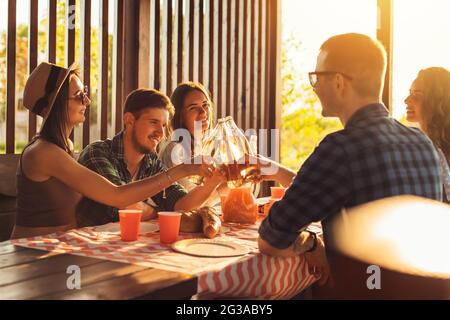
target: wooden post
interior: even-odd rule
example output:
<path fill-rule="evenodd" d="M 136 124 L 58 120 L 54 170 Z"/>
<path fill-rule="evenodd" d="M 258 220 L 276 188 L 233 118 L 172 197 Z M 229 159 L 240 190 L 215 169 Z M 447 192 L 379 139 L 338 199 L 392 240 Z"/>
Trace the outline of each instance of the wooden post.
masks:
<path fill-rule="evenodd" d="M 393 25 L 393 0 L 377 0 L 377 39 L 382 43 L 386 50 L 387 54 L 387 67 L 382 98 L 384 104 L 390 111 L 392 114 L 392 107 L 391 103 L 392 99 L 392 92 L 391 88 L 392 78 L 392 67 L 393 57 L 392 53 Z"/>
<path fill-rule="evenodd" d="M 28 32 L 29 41 L 28 60 L 29 58 L 28 71 L 28 75 L 34 70 L 37 65 L 38 31 L 38 1 L 30 0 L 29 3 L 30 8 L 29 25 L 29 34 Z M 29 119 L 28 132 L 28 137 L 29 141 L 35 136 L 36 132 L 36 121 L 37 119 L 35 114 L 28 110 Z"/>
<path fill-rule="evenodd" d="M 91 38 L 90 34 L 91 32 L 91 0 L 83 0 L 81 3 L 81 18 L 80 53 L 80 67 L 82 71 L 83 75 L 83 82 L 88 88 L 89 96 L 91 91 L 90 80 L 91 56 L 91 44 L 90 46 Z M 83 148 L 87 146 L 90 142 L 90 108 L 87 108 L 85 112 L 85 121 L 83 124 L 83 143 L 82 141 Z"/>
<path fill-rule="evenodd" d="M 113 104 L 112 102 L 113 121 L 112 122 L 115 128 L 114 132 L 116 134 L 122 130 L 122 106 L 124 98 L 123 95 L 123 76 L 124 72 L 123 55 L 123 44 L 124 40 L 123 33 L 123 11 L 124 1 L 117 1 L 116 13 L 114 19 L 115 19 L 114 28 L 114 37 L 115 39 L 113 49 L 113 98 L 112 96 Z"/>
<path fill-rule="evenodd" d="M 267 25 L 266 60 L 267 67 L 266 72 L 266 114 L 268 114 L 266 125 L 268 132 L 267 140 L 268 144 L 268 154 L 275 160 L 279 160 L 279 154 L 275 154 L 271 147 L 271 130 L 274 129 L 280 130 L 281 108 L 281 25 L 281 0 L 268 0 L 266 17 Z M 268 183 L 263 190 L 264 194 L 270 195 L 269 186 L 274 184 L 272 183 Z M 278 146 L 280 145 L 279 134 L 276 142 Z"/>
<path fill-rule="evenodd" d="M 7 80 L 6 87 L 7 91 L 6 116 L 6 153 L 9 154 L 15 153 L 15 100 L 16 96 L 15 94 L 16 88 L 15 84 L 16 70 L 16 9 L 16 0 L 8 0 L 8 23 L 7 46 Z"/>
<path fill-rule="evenodd" d="M 136 89 L 138 85 L 139 55 L 138 53 L 139 49 L 139 32 L 149 32 L 144 30 L 139 30 L 139 13 L 139 3 L 136 1 L 124 1 L 124 64 L 126 67 L 126 71 L 123 76 L 124 80 L 124 89 L 123 96 L 126 97 L 132 90 Z M 142 70 L 142 72 L 148 72 L 148 70 Z"/>
<path fill-rule="evenodd" d="M 109 58 L 108 41 L 108 14 L 109 0 L 100 0 L 100 19 L 99 42 L 100 49 L 99 56 L 99 64 L 100 82 L 98 99 L 98 114 L 100 126 L 100 139 L 104 140 L 109 136 L 107 131 L 108 125 L 108 62 Z"/>

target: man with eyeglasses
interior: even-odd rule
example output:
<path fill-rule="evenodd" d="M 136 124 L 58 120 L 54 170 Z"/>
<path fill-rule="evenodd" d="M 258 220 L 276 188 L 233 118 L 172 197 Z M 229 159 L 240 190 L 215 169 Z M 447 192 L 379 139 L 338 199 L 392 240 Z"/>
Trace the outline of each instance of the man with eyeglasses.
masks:
<path fill-rule="evenodd" d="M 343 125 L 344 129 L 326 136 L 302 166 L 297 174 L 279 165 L 278 174 L 270 177 L 288 188 L 283 199 L 274 203 L 267 217 L 262 223 L 259 230 L 259 247 L 261 252 L 278 256 L 290 256 L 305 252 L 311 272 L 323 283 L 327 282 L 329 275 L 329 269 L 323 249 L 324 245 L 321 237 L 307 237 L 303 231 L 311 222 L 322 221 L 325 242 L 329 239 L 331 222 L 343 208 L 347 208 L 378 199 L 397 195 L 410 194 L 440 200 L 442 196 L 438 157 L 431 141 L 417 129 L 406 127 L 391 117 L 381 99 L 386 67 L 386 52 L 379 42 L 365 35 L 352 33 L 334 36 L 322 44 L 317 60 L 316 71 L 309 73 L 310 82 L 322 105 L 322 116 L 327 117 L 338 117 Z"/>
<path fill-rule="evenodd" d="M 202 204 L 224 179 L 218 171 L 201 186 L 196 188 L 188 193 L 183 187 L 174 181 L 157 155 L 156 149 L 162 138 L 166 135 L 170 119 L 174 113 L 174 108 L 168 97 L 159 91 L 151 89 L 136 89 L 128 95 L 124 104 L 124 112 L 123 117 L 124 129 L 111 139 L 93 142 L 82 151 L 78 159 L 79 163 L 100 174 L 116 185 L 123 185 L 155 175 L 161 172 L 166 172 L 166 176 L 173 184 L 167 189 L 161 188 L 161 192 L 154 196 L 126 208 L 138 209 L 143 211 L 142 220 L 147 220 L 156 217 L 156 211 L 190 210 L 198 207 Z M 77 223 L 79 227 L 84 226 L 99 225 L 118 221 L 118 208 L 110 207 L 87 198 L 83 198 L 77 208 Z"/>

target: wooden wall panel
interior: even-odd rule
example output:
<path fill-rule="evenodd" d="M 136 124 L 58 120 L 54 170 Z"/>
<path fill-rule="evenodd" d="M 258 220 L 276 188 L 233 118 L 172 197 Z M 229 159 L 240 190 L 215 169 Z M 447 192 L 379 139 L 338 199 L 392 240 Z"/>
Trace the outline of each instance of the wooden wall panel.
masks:
<path fill-rule="evenodd" d="M 211 93 L 215 107 L 215 118 L 231 115 L 242 129 L 278 128 L 279 124 L 279 59 L 280 0 L 142 0 L 136 1 L 100 0 L 99 55 L 98 126 L 102 140 L 122 130 L 123 103 L 128 93 L 139 87 L 149 87 L 159 89 L 169 96 L 179 83 L 190 80 L 198 81 L 204 84 Z M 82 71 L 82 81 L 91 89 L 91 71 L 92 59 L 91 36 L 92 0 L 66 0 L 67 10 L 66 19 L 71 19 L 70 5 L 80 5 L 79 40 L 74 29 L 66 28 L 65 59 L 67 66 L 74 60 L 76 40 L 80 45 L 79 65 Z M 8 30 L 7 153 L 14 153 L 15 137 L 14 133 L 15 111 L 15 50 L 16 0 L 8 0 Z M 29 73 L 37 66 L 38 20 L 38 0 L 29 0 L 30 6 L 29 27 Z M 40 0 L 47 1 L 49 15 L 47 21 L 47 60 L 53 63 L 56 59 L 57 0 Z M 82 147 L 92 142 L 88 109 L 82 131 Z M 36 134 L 36 117 L 29 113 L 28 139 Z M 109 19 L 114 19 L 113 50 L 109 53 L 108 38 L 112 30 L 108 30 Z M 109 6 L 114 6 L 114 16 L 109 17 L 108 10 Z M 108 131 L 108 122 L 112 123 L 112 130 Z M 110 80 L 112 84 L 112 93 L 108 84 Z M 112 54 L 112 66 L 108 59 Z"/>

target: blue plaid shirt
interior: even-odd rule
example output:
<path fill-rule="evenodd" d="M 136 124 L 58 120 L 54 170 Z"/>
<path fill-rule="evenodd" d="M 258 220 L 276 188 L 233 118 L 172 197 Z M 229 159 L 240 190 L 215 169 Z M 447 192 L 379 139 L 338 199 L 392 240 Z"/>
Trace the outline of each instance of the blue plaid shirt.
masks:
<path fill-rule="evenodd" d="M 123 130 L 113 138 L 95 142 L 87 146 L 81 153 L 78 159 L 79 163 L 103 176 L 116 185 L 122 185 L 130 183 L 132 179 L 124 159 Z M 80 202 L 77 208 L 77 220 L 78 226 L 97 225 L 118 221 L 118 209 L 101 204 L 85 197 Z M 166 199 L 163 198 L 163 192 L 161 192 L 151 198 L 160 211 L 166 210 L 172 211 L 177 201 L 186 195 L 187 191 L 177 183 L 175 183 L 166 189 Z M 137 181 L 157 174 L 166 170 L 165 166 L 159 159 L 156 154 L 146 154 L 141 162 L 136 178 Z"/>
<path fill-rule="evenodd" d="M 261 238 L 276 248 L 283 249 L 289 247 L 296 239 L 299 231 L 305 228 L 312 222 L 322 221 L 325 238 L 331 218 L 343 208 L 351 207 L 378 199 L 397 195 L 410 194 L 438 200 L 442 200 L 442 184 L 440 176 L 438 155 L 431 141 L 418 129 L 406 127 L 388 115 L 387 109 L 381 104 L 370 104 L 357 111 L 349 120 L 344 129 L 326 136 L 299 170 L 292 184 L 287 190 L 284 198 L 273 204 L 268 216 L 262 223 L 259 230 Z"/>

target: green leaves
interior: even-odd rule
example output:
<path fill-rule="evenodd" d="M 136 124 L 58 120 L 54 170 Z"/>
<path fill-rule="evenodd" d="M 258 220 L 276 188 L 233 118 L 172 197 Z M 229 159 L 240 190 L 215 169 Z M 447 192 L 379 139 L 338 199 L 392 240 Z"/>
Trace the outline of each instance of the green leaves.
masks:
<path fill-rule="evenodd" d="M 280 136 L 281 142 L 281 163 L 294 170 L 298 170 L 301 165 L 312 152 L 317 145 L 327 134 L 343 129 L 338 119 L 330 119 L 321 117 L 321 107 L 317 97 L 310 86 L 305 72 L 300 71 L 305 69 L 301 60 L 302 56 L 301 44 L 292 33 L 291 35 L 285 38 L 282 45 L 281 67 L 282 79 L 282 109 L 281 132 Z"/>

